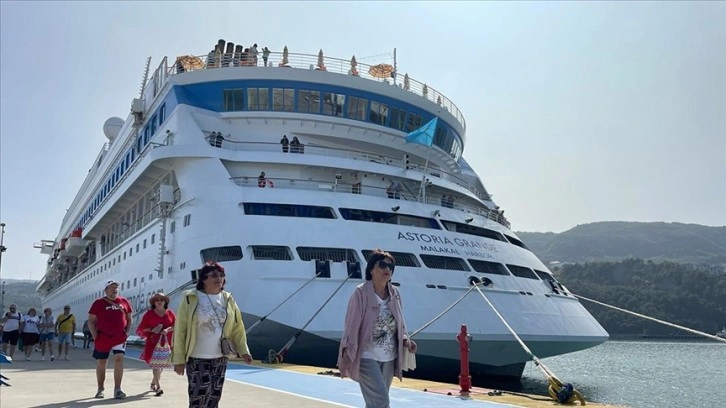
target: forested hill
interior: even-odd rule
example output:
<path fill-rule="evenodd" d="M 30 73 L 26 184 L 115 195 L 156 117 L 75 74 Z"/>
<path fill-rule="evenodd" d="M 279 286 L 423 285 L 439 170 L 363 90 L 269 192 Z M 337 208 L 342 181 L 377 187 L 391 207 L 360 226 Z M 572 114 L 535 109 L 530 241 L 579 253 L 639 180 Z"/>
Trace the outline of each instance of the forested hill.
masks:
<path fill-rule="evenodd" d="M 713 334 L 726 325 L 726 274 L 715 274 L 710 270 L 691 265 L 682 265 L 672 262 L 656 262 L 637 259 L 629 259 L 619 262 L 597 262 L 581 264 L 567 264 L 553 270 L 556 278 L 575 294 L 672 323 Z M 636 335 L 646 333 L 651 335 L 676 334 L 682 335 L 690 333 L 582 300 L 581 302 L 609 333 Z"/>
<path fill-rule="evenodd" d="M 654 222 L 650 223 L 634 222 L 597 222 L 578 226 L 561 233 L 516 232 L 525 244 L 546 263 L 554 261 L 567 262 L 613 261 L 631 258 L 659 260 L 669 260 L 680 263 L 719 265 L 726 265 L 726 226 L 714 227 L 692 224 Z"/>

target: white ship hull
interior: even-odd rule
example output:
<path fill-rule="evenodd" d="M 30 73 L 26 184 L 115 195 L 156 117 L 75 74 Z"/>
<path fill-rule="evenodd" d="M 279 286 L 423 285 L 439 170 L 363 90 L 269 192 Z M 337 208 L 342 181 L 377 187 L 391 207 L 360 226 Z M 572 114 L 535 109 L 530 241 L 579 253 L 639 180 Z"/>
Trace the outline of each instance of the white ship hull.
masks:
<path fill-rule="evenodd" d="M 442 174 L 425 188 L 456 194 L 456 205 L 442 206 L 437 197 L 418 194 L 424 169 L 407 169 L 390 163 L 389 157 L 401 157 L 401 151 L 423 159 L 425 150 L 392 139 L 406 133 L 343 118 L 295 112 L 216 112 L 185 102 L 177 90 L 176 103 L 143 149 L 135 152 L 105 193 L 103 181 L 113 172 L 99 170 L 90 176 L 75 201 L 81 222 L 66 218 L 57 242 L 73 228 L 83 227 L 83 241 L 89 243 L 85 255 L 74 259 L 53 253 L 48 263 L 48 272 L 38 288 L 45 306 L 58 310 L 69 303 L 77 315 L 84 315 L 108 278 L 122 282 L 121 295 L 130 298 L 137 311 L 144 309 L 148 297 L 156 291 L 172 292 L 172 308 L 177 306 L 181 293 L 206 258 L 215 257 L 227 268 L 226 290 L 232 292 L 244 314 L 247 328 L 264 317 L 248 336 L 254 357 L 265 360 L 270 350 L 278 351 L 299 332 L 284 361 L 334 367 L 348 298 L 363 277 L 348 273 L 365 269 L 365 252 L 377 248 L 403 254 L 392 279 L 401 291 L 408 331 L 412 332 L 425 325 L 469 290 L 472 277 L 494 281 L 482 291 L 538 358 L 581 350 L 607 341 L 607 333 L 566 289 L 542 279 L 551 278 L 545 266 L 519 242 L 502 218 L 493 217 L 491 197 Z M 529 357 L 475 289 L 450 311 L 418 334 L 418 376 L 457 376 L 460 352 L 455 337 L 464 323 L 473 339 L 470 358 L 473 374 L 519 377 Z M 145 109 L 152 112 L 180 87 L 223 81 L 280 81 L 291 76 L 297 81 L 340 84 L 348 80 L 382 94 L 398 95 L 401 90 L 379 88 L 382 84 L 332 73 L 292 70 L 281 78 L 278 69 L 236 68 L 188 72 L 168 78 L 159 73 L 170 71 L 164 66 L 149 81 L 159 85 Z M 530 278 L 477 271 L 476 261 L 529 269 Z M 307 143 L 304 154 L 283 153 L 277 141 L 281 133 L 300 136 Z M 138 139 L 130 129 L 131 117 L 115 139 L 119 156 Z M 408 184 L 401 200 L 387 198 L 384 186 L 392 179 Z M 502 238 L 496 239 L 450 230 L 453 224 L 476 226 Z M 449 160 L 439 151 L 427 168 L 442 171 Z M 227 136 L 217 147 L 209 144 L 209 132 L 222 129 Z M 264 169 L 275 188 L 258 188 L 257 176 Z M 316 278 L 316 259 L 330 259 L 329 270 Z M 349 217 L 350 209 L 387 218 L 379 220 Z M 379 152 L 360 141 L 374 133 Z M 301 214 L 306 211 L 329 212 L 329 216 Z M 353 186 L 363 174 L 362 191 Z M 452 127 L 463 129 L 463 119 Z M 105 155 L 114 156 L 113 144 Z M 103 197 L 94 207 L 93 197 Z"/>

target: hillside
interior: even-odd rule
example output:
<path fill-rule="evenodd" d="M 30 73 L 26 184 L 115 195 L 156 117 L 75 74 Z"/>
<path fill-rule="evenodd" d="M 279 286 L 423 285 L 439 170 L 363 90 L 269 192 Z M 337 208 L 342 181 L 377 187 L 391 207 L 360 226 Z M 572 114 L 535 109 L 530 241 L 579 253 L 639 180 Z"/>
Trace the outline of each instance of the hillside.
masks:
<path fill-rule="evenodd" d="M 18 310 L 22 313 L 26 313 L 30 307 L 34 307 L 38 310 L 41 306 L 41 302 L 40 297 L 36 294 L 35 289 L 38 281 L 21 280 L 5 279 L 4 305 L 6 312 L 9 305 L 14 303 L 18 306 Z"/>
<path fill-rule="evenodd" d="M 526 245 L 546 263 L 554 261 L 569 262 L 615 261 L 631 258 L 662 261 L 666 260 L 686 264 L 726 265 L 726 226 L 714 227 L 692 224 L 654 222 L 650 223 L 634 222 L 598 222 L 577 226 L 563 233 L 516 232 Z"/>

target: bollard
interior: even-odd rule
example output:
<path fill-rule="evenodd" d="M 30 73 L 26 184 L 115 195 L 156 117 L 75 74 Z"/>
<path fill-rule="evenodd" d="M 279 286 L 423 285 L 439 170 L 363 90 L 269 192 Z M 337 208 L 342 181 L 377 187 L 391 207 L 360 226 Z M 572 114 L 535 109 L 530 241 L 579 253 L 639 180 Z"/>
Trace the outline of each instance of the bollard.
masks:
<path fill-rule="evenodd" d="M 460 332 L 457 336 L 457 340 L 459 344 L 460 351 L 461 369 L 459 379 L 460 391 L 460 395 L 464 396 L 468 396 L 471 388 L 471 377 L 469 373 L 469 343 L 471 342 L 472 336 L 467 333 L 467 328 L 465 324 L 462 324 Z"/>

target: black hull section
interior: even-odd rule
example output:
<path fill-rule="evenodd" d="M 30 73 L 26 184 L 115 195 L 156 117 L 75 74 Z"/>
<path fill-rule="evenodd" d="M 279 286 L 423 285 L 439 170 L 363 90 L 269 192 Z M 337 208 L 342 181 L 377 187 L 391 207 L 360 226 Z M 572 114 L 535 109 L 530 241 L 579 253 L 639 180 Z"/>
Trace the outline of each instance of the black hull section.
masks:
<path fill-rule="evenodd" d="M 316 366 L 335 369 L 340 342 L 312 334 L 308 332 L 302 332 L 284 356 L 283 363 Z M 269 356 L 280 352 L 287 342 L 297 334 L 296 329 L 266 319 L 252 330 L 248 335 L 248 343 L 251 352 L 255 359 L 266 361 Z M 453 383 L 458 383 L 458 376 L 460 372 L 460 360 L 452 359 L 416 354 L 417 369 L 403 374 L 407 377 L 432 380 Z M 490 380 L 519 381 L 525 367 L 525 363 L 503 366 L 493 366 L 482 364 L 470 363 L 470 373 L 475 383 L 485 383 Z M 245 314 L 244 318 L 247 328 L 260 319 Z"/>

